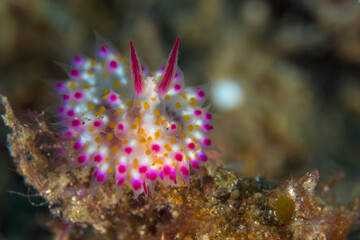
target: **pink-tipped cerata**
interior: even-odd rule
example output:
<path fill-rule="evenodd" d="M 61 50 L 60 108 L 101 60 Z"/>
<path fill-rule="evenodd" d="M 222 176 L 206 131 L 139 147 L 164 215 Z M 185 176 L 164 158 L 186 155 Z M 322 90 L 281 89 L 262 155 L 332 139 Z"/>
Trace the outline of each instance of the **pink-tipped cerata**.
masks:
<path fill-rule="evenodd" d="M 180 38 L 177 38 L 166 65 L 153 72 L 142 70 L 132 42 L 130 40 L 131 54 L 131 68 L 121 54 L 105 43 L 99 46 L 95 59 L 83 56 L 74 58 L 72 65 L 66 72 L 70 75 L 70 80 L 66 82 L 60 82 L 55 86 L 62 103 L 58 110 L 61 127 L 58 134 L 64 142 L 60 153 L 62 158 L 69 160 L 69 167 L 79 166 L 93 169 L 93 187 L 111 181 L 121 190 L 126 186 L 132 189 L 136 199 L 141 194 L 152 194 L 158 182 L 166 186 L 176 187 L 189 186 L 189 179 L 192 172 L 198 172 L 201 176 L 201 166 L 209 160 L 204 151 L 211 149 L 213 143 L 207 134 L 213 130 L 212 116 L 204 105 L 206 98 L 206 92 L 201 87 L 185 87 L 183 76 L 177 66 L 177 58 Z"/>
<path fill-rule="evenodd" d="M 136 94 L 139 95 L 142 93 L 143 87 L 143 74 L 141 68 L 135 49 L 131 40 L 130 39 L 131 58 L 131 68 L 133 84 L 134 89 Z"/>
<path fill-rule="evenodd" d="M 165 95 L 169 89 L 176 72 L 177 62 L 178 51 L 179 45 L 180 37 L 179 35 L 170 54 L 164 71 L 163 76 L 161 80 L 158 84 L 158 91 L 161 95 Z"/>

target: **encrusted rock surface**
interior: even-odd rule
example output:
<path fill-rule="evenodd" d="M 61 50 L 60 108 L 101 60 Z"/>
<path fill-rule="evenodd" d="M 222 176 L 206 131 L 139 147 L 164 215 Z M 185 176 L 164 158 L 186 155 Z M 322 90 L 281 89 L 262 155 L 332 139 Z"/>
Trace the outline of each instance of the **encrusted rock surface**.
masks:
<path fill-rule="evenodd" d="M 37 116 L 25 123 L 17 120 L 6 98 L 2 96 L 2 102 L 6 110 L 3 116 L 4 122 L 11 130 L 8 136 L 9 148 L 19 174 L 23 175 L 27 184 L 32 185 L 46 201 L 50 211 L 55 217 L 52 223 L 46 225 L 55 232 L 55 236 L 63 239 L 67 236 L 76 239 L 230 239 L 345 239 L 351 227 L 358 223 L 360 202 L 359 198 L 346 207 L 337 207 L 326 201 L 333 192 L 333 186 L 325 184 L 317 189 L 319 174 L 317 170 L 309 172 L 299 179 L 290 179 L 280 184 L 274 183 L 259 177 L 242 179 L 233 171 L 211 162 L 202 169 L 203 176 L 192 175 L 189 188 L 171 188 L 158 184 L 154 195 L 147 198 L 142 194 L 135 200 L 131 189 L 116 190 L 114 184 L 105 184 L 93 187 L 90 169 L 81 168 L 69 170 L 65 159 L 58 159 L 56 153 L 61 143 L 52 128 L 47 124 L 43 115 Z"/>

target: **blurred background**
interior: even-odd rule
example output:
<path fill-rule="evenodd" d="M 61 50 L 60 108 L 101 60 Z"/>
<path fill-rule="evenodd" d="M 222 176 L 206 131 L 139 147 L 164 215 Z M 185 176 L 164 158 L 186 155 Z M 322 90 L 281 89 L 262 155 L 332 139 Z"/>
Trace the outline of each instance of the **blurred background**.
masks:
<path fill-rule="evenodd" d="M 184 73 L 186 84 L 190 86 L 210 83 L 211 109 L 216 114 L 215 131 L 211 134 L 221 153 L 213 155 L 214 160 L 234 169 L 243 177 L 253 177 L 259 175 L 278 182 L 284 179 L 303 175 L 310 169 L 319 168 L 321 180 L 326 180 L 344 169 L 345 175 L 338 188 L 338 203 L 346 204 L 360 194 L 360 3 L 355 0 L 199 0 L 172 1 L 164 0 L 133 1 L 117 0 L 0 0 L 0 92 L 6 95 L 19 115 L 26 115 L 28 111 L 49 112 L 57 105 L 50 84 L 55 80 L 65 79 L 65 75 L 55 61 L 67 62 L 66 49 L 70 48 L 90 56 L 94 56 L 95 40 L 93 29 L 113 43 L 126 57 L 129 53 L 128 41 L 132 38 L 142 63 L 154 69 L 164 64 L 177 36 L 181 35 L 179 66 Z M 9 190 L 27 194 L 28 189 L 24 184 L 22 178 L 13 171 L 14 167 L 6 147 L 7 128 L 0 123 L 0 239 L 49 239 L 52 233 L 48 230 L 51 220 L 46 207 L 33 207 L 26 197 L 10 194 Z M 34 198 L 34 202 L 40 203 L 41 199 Z"/>

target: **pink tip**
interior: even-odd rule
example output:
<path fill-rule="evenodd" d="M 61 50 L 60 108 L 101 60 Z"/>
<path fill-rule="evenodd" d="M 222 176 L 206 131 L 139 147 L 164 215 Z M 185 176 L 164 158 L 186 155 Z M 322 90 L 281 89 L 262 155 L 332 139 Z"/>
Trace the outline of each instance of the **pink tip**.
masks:
<path fill-rule="evenodd" d="M 155 152 L 159 152 L 160 150 L 160 146 L 157 144 L 153 144 L 151 148 L 151 150 Z"/>
<path fill-rule="evenodd" d="M 63 95 L 63 100 L 65 101 L 69 101 L 70 100 L 70 96 L 66 94 Z"/>
<path fill-rule="evenodd" d="M 177 80 L 178 79 L 180 75 L 177 73 L 176 73 L 174 77 L 174 80 Z"/>
<path fill-rule="evenodd" d="M 174 87 L 175 91 L 179 92 L 177 91 L 181 91 L 182 87 L 180 84 L 175 84 L 175 85 Z"/>
<path fill-rule="evenodd" d="M 194 150 L 195 148 L 195 144 L 192 142 L 191 142 L 187 145 L 190 150 Z"/>
<path fill-rule="evenodd" d="M 142 186 L 141 182 L 140 181 L 140 180 L 135 179 L 133 180 L 132 181 L 132 186 L 135 191 L 140 190 Z"/>
<path fill-rule="evenodd" d="M 58 112 L 60 113 L 64 113 L 65 109 L 65 108 L 66 107 L 62 106 L 58 108 Z"/>
<path fill-rule="evenodd" d="M 81 100 L 83 97 L 84 96 L 82 92 L 80 91 L 76 91 L 74 94 L 74 98 L 78 100 Z"/>
<path fill-rule="evenodd" d="M 190 163 L 192 167 L 192 168 L 197 169 L 199 169 L 200 168 L 199 163 L 197 160 L 191 160 Z"/>
<path fill-rule="evenodd" d="M 187 178 L 189 176 L 189 172 L 190 173 L 188 168 L 184 166 L 183 165 L 180 169 L 180 171 L 184 178 Z"/>
<path fill-rule="evenodd" d="M 203 90 L 199 89 L 196 93 L 199 100 L 200 100 L 204 99 L 205 95 L 205 92 Z"/>
<path fill-rule="evenodd" d="M 78 156 L 77 161 L 79 164 L 83 164 L 83 163 L 87 162 L 88 158 L 88 155 L 86 154 L 82 154 Z"/>
<path fill-rule="evenodd" d="M 117 128 L 118 130 L 123 132 L 124 130 L 125 132 L 125 127 L 123 123 L 119 123 L 117 126 Z"/>
<path fill-rule="evenodd" d="M 109 62 L 109 66 L 110 70 L 114 70 L 113 71 L 117 69 L 118 68 L 118 64 L 116 60 L 112 60 Z"/>
<path fill-rule="evenodd" d="M 194 110 L 194 114 L 196 117 L 200 117 L 202 115 L 202 111 L 200 110 Z"/>
<path fill-rule="evenodd" d="M 209 124 L 204 124 L 203 127 L 204 132 L 208 132 L 212 130 L 213 130 L 213 126 Z"/>
<path fill-rule="evenodd" d="M 78 66 L 82 64 L 83 60 L 81 56 L 74 56 L 73 59 L 73 64 L 76 66 Z"/>
<path fill-rule="evenodd" d="M 70 130 L 68 130 L 68 132 L 67 130 L 65 134 L 70 137 L 74 136 L 74 132 Z M 76 150 L 76 149 L 75 148 L 75 150 Z"/>
<path fill-rule="evenodd" d="M 106 177 L 104 173 L 99 172 L 96 177 L 96 180 L 100 183 L 104 182 Z"/>
<path fill-rule="evenodd" d="M 95 154 L 94 156 L 94 160 L 96 163 L 100 163 L 103 159 L 103 156 L 100 154 Z"/>
<path fill-rule="evenodd" d="M 204 153 L 200 153 L 199 155 L 198 153 L 198 157 L 200 161 L 205 162 L 209 159 L 207 157 Z"/>
<path fill-rule="evenodd" d="M 125 177 L 120 177 L 117 182 L 117 185 L 120 186 L 123 184 L 124 184 L 125 180 Z"/>
<path fill-rule="evenodd" d="M 102 126 L 103 122 L 100 120 L 96 120 L 93 122 L 93 126 L 96 128 L 98 128 Z"/>
<path fill-rule="evenodd" d="M 131 40 L 130 39 L 131 61 L 131 65 L 132 77 L 134 89 L 136 94 L 139 95 L 142 93 L 143 87 L 143 74 L 141 68 L 135 49 Z"/>
<path fill-rule="evenodd" d="M 125 165 L 124 164 L 120 164 L 118 167 L 118 171 L 120 174 L 125 173 L 127 169 Z"/>
<path fill-rule="evenodd" d="M 180 153 L 176 153 L 174 157 L 176 161 L 177 161 L 181 162 L 183 159 L 183 155 Z"/>
<path fill-rule="evenodd" d="M 165 66 L 163 66 L 159 68 L 158 71 L 161 75 L 164 71 L 165 69 Z"/>
<path fill-rule="evenodd" d="M 208 121 L 212 120 L 212 114 L 210 113 L 206 113 L 204 116 L 204 118 L 207 122 Z"/>
<path fill-rule="evenodd" d="M 71 125 L 74 127 L 79 127 L 81 125 L 81 121 L 78 119 L 74 119 L 73 121 L 72 119 Z"/>
<path fill-rule="evenodd" d="M 65 89 L 65 84 L 61 82 L 59 82 L 55 85 L 57 86 L 55 87 L 57 91 L 61 92 L 62 91 Z"/>
<path fill-rule="evenodd" d="M 116 103 L 118 99 L 117 95 L 115 94 L 111 94 L 109 97 L 109 101 L 112 103 Z"/>
<path fill-rule="evenodd" d="M 73 117 L 75 114 L 74 110 L 70 109 L 71 110 L 67 111 L 67 115 L 70 117 Z"/>
<path fill-rule="evenodd" d="M 163 169 L 163 174 L 165 175 L 169 175 L 171 171 L 171 170 L 170 166 L 166 165 L 165 165 Z"/>
<path fill-rule="evenodd" d="M 141 66 L 141 68 L 144 74 L 145 72 L 145 75 L 148 71 L 148 68 L 145 66 Z"/>
<path fill-rule="evenodd" d="M 125 147 L 125 150 L 124 148 L 125 153 L 129 155 L 130 154 L 132 153 L 133 149 L 132 147 Z"/>
<path fill-rule="evenodd" d="M 203 145 L 206 146 L 210 146 L 211 144 L 211 139 L 207 138 L 203 139 Z"/>
<path fill-rule="evenodd" d="M 82 149 L 83 146 L 81 142 L 75 142 L 73 146 L 73 149 L 78 151 Z"/>
<path fill-rule="evenodd" d="M 157 174 L 155 170 L 150 170 L 147 174 L 147 178 L 152 181 L 155 181 L 157 178 Z"/>
<path fill-rule="evenodd" d="M 71 77 L 76 78 L 78 78 L 80 76 L 80 72 L 76 69 L 72 69 L 70 72 Z"/>
<path fill-rule="evenodd" d="M 142 173 L 146 173 L 147 171 L 147 166 L 140 166 L 139 168 L 139 172 Z"/>
<path fill-rule="evenodd" d="M 173 132 L 174 131 L 177 129 L 177 125 L 175 124 L 171 124 L 170 128 Z"/>
<path fill-rule="evenodd" d="M 161 80 L 158 84 L 158 92 L 163 95 L 165 95 L 169 89 L 175 75 L 177 64 L 178 51 L 179 45 L 180 37 L 179 35 L 170 54 L 164 71 L 163 76 Z"/>
<path fill-rule="evenodd" d="M 108 47 L 106 46 L 101 46 L 100 49 L 100 53 L 103 58 L 108 52 Z"/>

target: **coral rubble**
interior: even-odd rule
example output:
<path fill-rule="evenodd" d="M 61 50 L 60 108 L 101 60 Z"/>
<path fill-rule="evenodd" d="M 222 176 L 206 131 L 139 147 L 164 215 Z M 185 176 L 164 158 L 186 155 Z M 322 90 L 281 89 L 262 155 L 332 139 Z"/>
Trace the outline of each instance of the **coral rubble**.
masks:
<path fill-rule="evenodd" d="M 30 122 L 24 123 L 16 118 L 6 98 L 2 96 L 2 102 L 5 107 L 4 122 L 11 130 L 8 136 L 9 148 L 19 174 L 23 175 L 27 184 L 32 185 L 46 201 L 52 214 L 56 216 L 51 226 L 61 239 L 67 235 L 79 238 L 94 239 L 224 239 L 345 239 L 353 225 L 359 221 L 360 198 L 346 207 L 338 207 L 326 201 L 327 197 L 333 190 L 331 185 L 325 184 L 317 189 L 319 173 L 315 170 L 298 179 L 291 179 L 279 184 L 258 177 L 242 179 L 233 171 L 209 162 L 202 169 L 203 173 L 202 184 L 199 177 L 190 179 L 190 187 L 170 188 L 157 183 L 155 194 L 148 197 L 140 195 L 136 200 L 130 189 L 116 192 L 114 185 L 106 182 L 100 185 L 96 195 L 88 190 L 91 180 L 91 169 L 80 168 L 65 172 L 66 162 L 62 160 L 55 161 L 54 152 L 61 144 L 54 130 L 48 126 L 43 116 L 35 118 Z M 85 228 L 90 225 L 94 228 Z"/>

